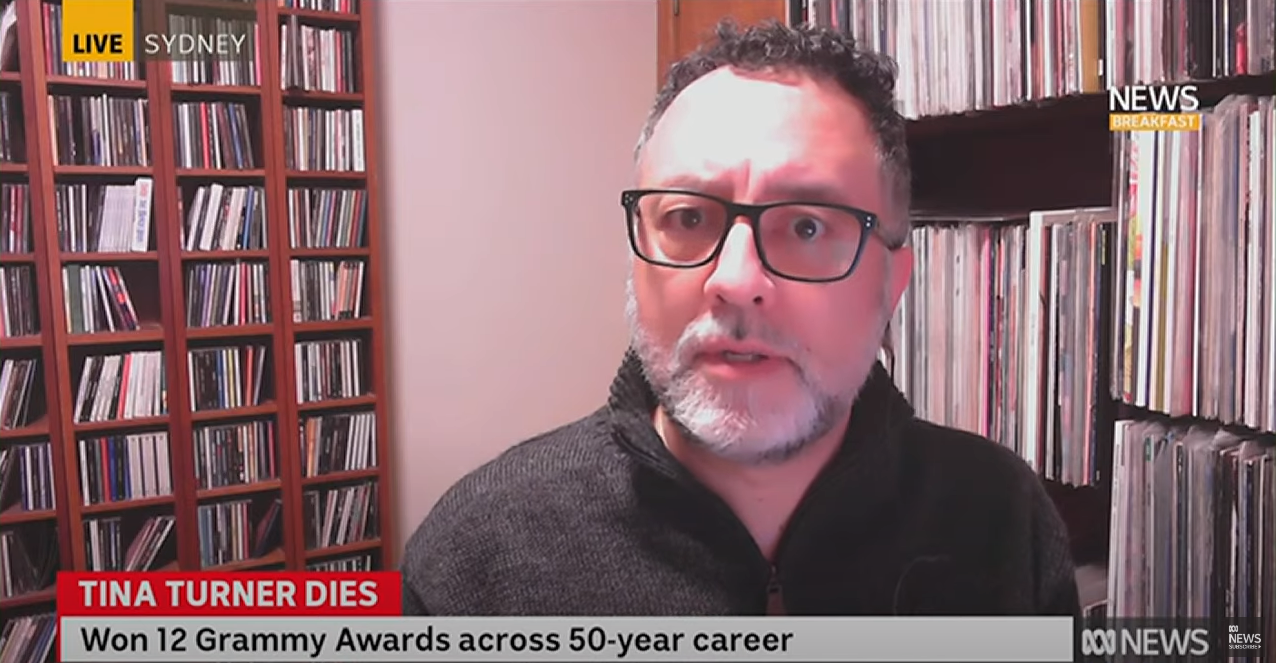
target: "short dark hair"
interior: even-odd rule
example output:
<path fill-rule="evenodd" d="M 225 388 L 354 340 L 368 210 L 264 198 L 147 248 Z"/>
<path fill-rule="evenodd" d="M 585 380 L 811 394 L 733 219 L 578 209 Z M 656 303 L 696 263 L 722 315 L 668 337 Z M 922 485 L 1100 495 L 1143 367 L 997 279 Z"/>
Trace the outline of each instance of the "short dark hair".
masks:
<path fill-rule="evenodd" d="M 853 37 L 825 28 L 806 25 L 792 27 L 773 20 L 742 28 L 729 18 L 717 24 L 714 38 L 689 55 L 672 65 L 650 111 L 635 152 L 636 159 L 662 116 L 680 93 L 697 79 L 724 66 L 752 72 L 770 69 L 792 70 L 835 81 L 839 87 L 864 105 L 877 140 L 880 157 L 891 186 L 891 194 L 899 216 L 898 227 L 885 229 L 893 246 L 907 241 L 911 200 L 911 170 L 906 139 L 906 121 L 898 111 L 894 94 L 897 69 L 893 60 L 881 54 L 859 49 Z"/>

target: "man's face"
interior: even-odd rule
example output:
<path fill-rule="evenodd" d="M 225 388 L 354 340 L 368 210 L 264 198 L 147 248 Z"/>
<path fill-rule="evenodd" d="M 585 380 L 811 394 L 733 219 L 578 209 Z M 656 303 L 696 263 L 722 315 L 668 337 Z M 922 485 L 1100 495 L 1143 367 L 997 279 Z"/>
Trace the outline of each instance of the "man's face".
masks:
<path fill-rule="evenodd" d="M 731 219 L 727 242 L 716 259 L 701 268 L 679 269 L 652 265 L 634 257 L 628 309 L 635 348 L 668 416 L 696 443 L 725 458 L 750 465 L 781 461 L 830 431 L 847 414 L 874 363 L 887 322 L 912 270 L 910 252 L 889 252 L 877 235 L 868 236 L 855 271 L 846 280 L 812 284 L 786 279 L 764 269 L 746 218 Z M 833 84 L 797 74 L 750 75 L 720 69 L 692 83 L 672 104 L 645 145 L 640 159 L 638 188 L 690 189 L 746 204 L 796 200 L 850 205 L 886 217 L 892 212 L 871 126 L 860 104 Z"/>

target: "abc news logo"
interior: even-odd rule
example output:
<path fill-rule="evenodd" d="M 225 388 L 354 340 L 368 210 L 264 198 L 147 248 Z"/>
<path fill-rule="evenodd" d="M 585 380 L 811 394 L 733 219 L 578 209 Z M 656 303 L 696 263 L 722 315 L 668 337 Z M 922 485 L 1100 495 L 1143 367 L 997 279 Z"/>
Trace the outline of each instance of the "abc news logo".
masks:
<path fill-rule="evenodd" d="M 1204 656 L 1209 654 L 1211 647 L 1208 630 L 1203 628 L 1187 629 L 1145 628 L 1124 628 L 1120 629 L 1084 629 L 1081 634 L 1081 648 L 1084 656 Z"/>
<path fill-rule="evenodd" d="M 1249 649 L 1256 650 L 1261 648 L 1262 638 L 1261 634 L 1255 633 L 1240 633 L 1238 625 L 1229 625 L 1228 632 L 1228 640 L 1229 648 L 1233 650 L 1238 650 Z"/>
<path fill-rule="evenodd" d="M 1081 651 L 1086 657 L 1129 656 L 1207 656 L 1211 650 L 1211 641 L 1208 629 L 1202 628 L 1146 628 L 1086 629 L 1081 632 Z M 1229 625 L 1227 643 L 1229 650 L 1257 650 L 1261 648 L 1261 633 L 1241 633 L 1238 625 Z"/>

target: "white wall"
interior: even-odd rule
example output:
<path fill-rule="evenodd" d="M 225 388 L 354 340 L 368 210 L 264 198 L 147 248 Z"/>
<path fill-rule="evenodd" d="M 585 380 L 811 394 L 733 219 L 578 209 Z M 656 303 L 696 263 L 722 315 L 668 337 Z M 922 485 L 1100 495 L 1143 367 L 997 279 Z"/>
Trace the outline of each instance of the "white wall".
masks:
<path fill-rule="evenodd" d="M 656 87 L 656 0 L 377 0 L 385 238 L 388 251 L 389 376 L 397 541 L 401 546 L 446 488 L 468 471 L 520 440 L 585 414 L 602 404 L 626 343 L 623 298 L 627 256 L 619 191 L 630 184 L 630 155 Z"/>

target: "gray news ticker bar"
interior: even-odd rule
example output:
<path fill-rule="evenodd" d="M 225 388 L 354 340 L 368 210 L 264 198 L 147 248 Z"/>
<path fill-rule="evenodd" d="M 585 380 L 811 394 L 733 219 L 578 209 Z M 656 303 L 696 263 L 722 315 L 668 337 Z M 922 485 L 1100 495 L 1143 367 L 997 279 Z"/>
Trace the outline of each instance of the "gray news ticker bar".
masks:
<path fill-rule="evenodd" d="M 1039 662 L 1072 661 L 1075 629 L 1071 617 L 926 618 L 748 617 L 727 618 L 451 617 L 427 618 L 270 617 L 140 618 L 62 617 L 59 632 L 61 662 L 130 663 L 315 661 L 322 662 L 460 661 L 509 662 L 538 661 L 922 661 Z"/>

